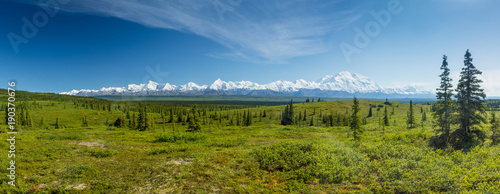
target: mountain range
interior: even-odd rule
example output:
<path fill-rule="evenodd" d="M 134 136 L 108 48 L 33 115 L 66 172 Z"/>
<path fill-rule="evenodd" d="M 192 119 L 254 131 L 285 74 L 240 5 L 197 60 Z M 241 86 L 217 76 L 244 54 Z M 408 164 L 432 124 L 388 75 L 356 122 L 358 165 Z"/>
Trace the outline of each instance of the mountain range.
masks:
<path fill-rule="evenodd" d="M 296 80 L 295 82 L 281 80 L 265 84 L 259 84 L 249 81 L 224 81 L 218 79 L 209 85 L 201 85 L 191 82 L 179 86 L 168 83 L 163 84 L 151 81 L 146 84 L 130 84 L 126 87 L 104 87 L 98 90 L 83 89 L 59 93 L 61 94 L 81 96 L 123 95 L 248 95 L 271 96 L 305 96 L 328 97 L 352 97 L 354 96 L 366 98 L 406 98 L 410 97 L 417 98 L 434 98 L 434 92 L 417 86 L 409 86 L 397 88 L 384 88 L 368 78 L 360 74 L 344 71 L 334 75 L 328 75 L 317 81 L 307 81 L 303 79 Z"/>

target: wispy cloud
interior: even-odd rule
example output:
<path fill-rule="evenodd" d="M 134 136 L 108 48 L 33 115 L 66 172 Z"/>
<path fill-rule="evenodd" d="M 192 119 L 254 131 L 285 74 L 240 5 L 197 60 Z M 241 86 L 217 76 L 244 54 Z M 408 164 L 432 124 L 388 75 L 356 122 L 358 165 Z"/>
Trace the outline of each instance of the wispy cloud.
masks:
<path fill-rule="evenodd" d="M 99 0 L 73 0 L 61 6 L 61 10 L 68 12 L 81 13 L 115 17 L 134 22 L 151 27 L 177 30 L 188 33 L 192 33 L 212 40 L 228 48 L 231 52 L 225 53 L 207 53 L 214 57 L 232 58 L 260 62 L 272 62 L 279 63 L 289 58 L 322 53 L 330 49 L 326 39 L 334 33 L 360 17 L 355 6 L 351 6 L 347 1 L 303 1 L 289 0 L 285 1 L 245 0 L 209 0 L 205 1 L 193 0 Z"/>

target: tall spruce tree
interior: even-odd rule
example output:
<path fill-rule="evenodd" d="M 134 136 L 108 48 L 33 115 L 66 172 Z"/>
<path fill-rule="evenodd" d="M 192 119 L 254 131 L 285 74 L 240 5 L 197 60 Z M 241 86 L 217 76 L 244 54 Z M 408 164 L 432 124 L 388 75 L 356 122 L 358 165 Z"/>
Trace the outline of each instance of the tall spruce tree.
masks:
<path fill-rule="evenodd" d="M 188 128 L 190 131 L 191 132 L 196 132 L 201 130 L 200 120 L 199 117 L 200 117 L 198 113 L 197 107 L 195 104 L 191 110 L 190 117 Z"/>
<path fill-rule="evenodd" d="M 359 105 L 359 102 L 355 96 L 353 100 L 352 111 L 351 120 L 350 124 L 350 128 L 353 132 L 354 139 L 357 140 L 361 137 L 360 136 L 362 133 L 363 132 L 361 128 L 361 122 L 360 118 L 359 113 L 361 109 Z"/>
<path fill-rule="evenodd" d="M 290 102 L 290 104 L 286 106 L 282 113 L 281 124 L 282 125 L 292 125 L 294 123 L 294 119 L 293 102 L 293 98 Z"/>
<path fill-rule="evenodd" d="M 414 124 L 416 123 L 414 112 L 412 100 L 410 100 L 410 106 L 408 114 L 407 123 L 409 126 L 410 124 L 410 128 L 414 128 Z"/>
<path fill-rule="evenodd" d="M 456 93 L 457 91 L 456 97 L 458 106 L 457 111 L 459 114 L 458 122 L 460 125 L 459 131 L 464 134 L 470 135 L 472 127 L 486 121 L 482 115 L 485 112 L 486 108 L 484 105 L 484 100 L 486 96 L 482 89 L 480 87 L 481 80 L 477 76 L 482 74 L 473 64 L 470 52 L 467 50 L 464 56 L 464 66 L 460 75 L 460 79 L 457 86 Z"/>
<path fill-rule="evenodd" d="M 389 118 L 387 108 L 387 106 L 385 106 L 384 116 L 383 121 L 385 126 L 389 126 L 390 122 L 389 123 Z"/>
<path fill-rule="evenodd" d="M 372 107 L 370 106 L 369 112 L 367 117 L 372 117 Z"/>
<path fill-rule="evenodd" d="M 447 56 L 443 54 L 443 61 L 440 69 L 444 72 L 438 76 L 441 78 L 441 82 L 440 87 L 436 89 L 436 97 L 438 100 L 433 106 L 434 111 L 433 116 L 435 118 L 436 122 L 434 126 L 437 127 L 436 131 L 440 134 L 441 144 L 442 147 L 446 147 L 449 141 L 450 133 L 451 120 L 451 116 L 453 112 L 454 106 L 455 101 L 451 98 L 453 95 L 453 88 L 452 90 L 453 85 L 451 83 L 452 79 L 450 77 L 450 70 L 448 67 Z"/>

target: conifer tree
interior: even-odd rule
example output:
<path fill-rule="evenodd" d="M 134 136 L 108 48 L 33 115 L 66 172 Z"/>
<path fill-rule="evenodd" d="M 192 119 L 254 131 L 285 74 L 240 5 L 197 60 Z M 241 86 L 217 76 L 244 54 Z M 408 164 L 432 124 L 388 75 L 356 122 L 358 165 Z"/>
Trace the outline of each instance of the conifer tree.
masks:
<path fill-rule="evenodd" d="M 432 108 L 433 112 L 433 116 L 436 120 L 434 126 L 437 127 L 436 131 L 441 135 L 440 139 L 441 147 L 447 147 L 449 140 L 450 135 L 451 117 L 454 107 L 454 102 L 451 97 L 453 96 L 453 88 L 452 90 L 453 85 L 451 83 L 452 79 L 450 77 L 450 70 L 448 67 L 447 56 L 443 54 L 443 59 L 442 64 L 440 69 L 443 71 L 439 76 L 441 79 L 440 87 L 436 89 L 436 97 L 438 101 L 433 104 Z"/>
<path fill-rule="evenodd" d="M 197 107 L 195 104 L 191 110 L 190 117 L 191 117 L 188 125 L 188 129 L 192 132 L 196 132 L 201 130 L 201 124 L 200 126 L 199 116 L 198 112 Z"/>
<path fill-rule="evenodd" d="M 250 111 L 249 108 L 247 114 L 246 112 L 246 117 L 244 117 L 244 125 L 246 126 L 250 126 L 252 123 L 252 116 Z"/>
<path fill-rule="evenodd" d="M 133 130 L 137 129 L 136 126 L 137 128 L 136 121 L 136 115 L 133 111 L 131 118 L 131 124 L 130 129 L 134 129 Z"/>
<path fill-rule="evenodd" d="M 290 105 L 287 105 L 282 113 L 281 125 L 290 125 L 294 123 L 294 119 L 293 102 L 293 98 L 290 102 Z"/>
<path fill-rule="evenodd" d="M 464 66 L 460 75 L 460 79 L 457 86 L 456 92 L 456 96 L 458 107 L 457 107 L 459 115 L 458 121 L 460 125 L 459 129 L 461 133 L 470 135 L 472 127 L 481 123 L 486 121 L 481 114 L 485 112 L 486 108 L 483 103 L 486 96 L 482 89 L 480 87 L 481 80 L 477 76 L 482 74 L 482 72 L 476 69 L 472 62 L 471 53 L 467 50 L 464 58 Z"/>
<path fill-rule="evenodd" d="M 84 116 L 82 122 L 82 127 L 88 127 L 88 124 L 86 116 Z"/>
<path fill-rule="evenodd" d="M 385 106 L 384 117 L 383 119 L 384 123 L 385 126 L 389 126 L 390 122 L 389 124 L 389 119 L 388 115 L 387 106 Z"/>
<path fill-rule="evenodd" d="M 56 118 L 55 129 L 59 129 L 60 128 L 58 118 Z"/>
<path fill-rule="evenodd" d="M 169 122 L 171 123 L 175 122 L 174 117 L 174 112 L 172 107 L 170 110 L 170 118 Z"/>
<path fill-rule="evenodd" d="M 414 112 L 412 100 L 410 100 L 410 106 L 408 114 L 407 123 L 409 126 L 410 124 L 410 128 L 414 128 L 414 125 L 416 122 L 414 114 Z"/>
<path fill-rule="evenodd" d="M 115 127 L 121 128 L 125 126 L 125 121 L 123 116 L 118 117 L 115 121 L 114 124 Z"/>
<path fill-rule="evenodd" d="M 369 112 L 367 117 L 372 117 L 372 107 L 370 106 Z"/>
<path fill-rule="evenodd" d="M 350 127 L 353 132 L 354 139 L 357 140 L 361 137 L 360 136 L 362 133 L 360 118 L 359 113 L 361 109 L 359 105 L 359 102 L 356 97 L 354 97 L 353 102 L 352 108 L 352 112 L 350 124 Z"/>

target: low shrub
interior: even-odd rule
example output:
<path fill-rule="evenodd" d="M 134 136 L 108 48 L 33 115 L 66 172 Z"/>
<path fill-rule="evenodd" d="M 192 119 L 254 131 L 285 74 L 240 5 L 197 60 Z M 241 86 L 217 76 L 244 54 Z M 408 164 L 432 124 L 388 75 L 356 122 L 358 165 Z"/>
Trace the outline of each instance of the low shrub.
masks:
<path fill-rule="evenodd" d="M 202 141 L 206 139 L 208 137 L 205 135 L 200 133 L 192 132 L 181 132 L 179 133 L 163 133 L 157 136 L 156 137 L 154 141 L 155 143 L 164 142 L 168 142 L 172 143 L 179 142 L 189 142 Z"/>
<path fill-rule="evenodd" d="M 80 135 L 68 133 L 62 133 L 58 134 L 44 134 L 40 136 L 37 137 L 37 139 L 48 140 L 81 140 L 84 138 L 80 136 Z"/>
<path fill-rule="evenodd" d="M 85 152 L 89 154 L 94 157 L 98 158 L 102 158 L 112 156 L 117 154 L 117 152 L 113 150 L 107 149 L 87 149 Z"/>
<path fill-rule="evenodd" d="M 182 146 L 172 145 L 172 146 L 156 148 L 153 148 L 153 149 L 149 151 L 149 155 L 167 154 L 173 153 L 176 152 L 185 152 L 191 148 L 187 146 Z"/>
<path fill-rule="evenodd" d="M 209 144 L 209 146 L 214 147 L 225 147 L 223 148 L 235 147 L 243 145 L 247 142 L 247 140 L 243 138 L 239 138 L 235 139 L 226 139 L 228 140 L 216 139 L 212 140 L 213 142 Z"/>

